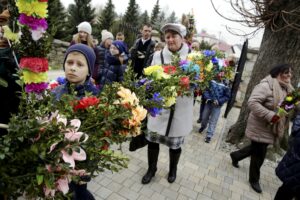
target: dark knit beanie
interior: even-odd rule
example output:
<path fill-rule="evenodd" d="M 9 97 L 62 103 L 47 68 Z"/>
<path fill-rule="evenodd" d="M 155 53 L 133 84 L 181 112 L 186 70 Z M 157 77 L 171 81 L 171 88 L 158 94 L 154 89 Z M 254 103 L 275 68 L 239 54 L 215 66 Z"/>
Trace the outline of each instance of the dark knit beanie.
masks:
<path fill-rule="evenodd" d="M 63 69 L 65 70 L 64 66 L 66 61 L 66 59 L 69 53 L 74 52 L 78 52 L 82 53 L 85 57 L 86 58 L 89 70 L 89 76 L 88 78 L 93 75 L 92 74 L 94 69 L 95 59 L 96 61 L 96 56 L 93 49 L 90 47 L 86 45 L 82 44 L 75 44 L 71 46 L 66 50 L 65 56 L 63 64 Z"/>
<path fill-rule="evenodd" d="M 118 49 L 120 54 L 124 53 L 127 54 L 128 54 L 127 46 L 123 41 L 115 40 L 117 41 L 113 41 L 112 44 L 118 48 L 116 49 Z"/>

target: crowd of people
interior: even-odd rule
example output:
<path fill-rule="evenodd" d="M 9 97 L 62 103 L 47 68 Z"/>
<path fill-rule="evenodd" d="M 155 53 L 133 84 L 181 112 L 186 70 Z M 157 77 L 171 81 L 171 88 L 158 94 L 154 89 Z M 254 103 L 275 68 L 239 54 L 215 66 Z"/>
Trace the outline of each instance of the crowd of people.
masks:
<path fill-rule="evenodd" d="M 53 92 L 58 102 L 62 94 L 68 93 L 70 85 L 74 83 L 78 98 L 84 97 L 86 91 L 95 95 L 99 93 L 105 85 L 114 82 L 122 82 L 124 73 L 130 60 L 137 78 L 143 77 L 143 68 L 152 65 L 164 65 L 172 63 L 172 55 L 177 54 L 184 60 L 190 52 L 200 50 L 198 41 L 188 45 L 185 38 L 187 32 L 186 27 L 180 24 L 170 23 L 164 25 L 161 30 L 164 35 L 165 44 L 151 40 L 152 25 L 146 24 L 141 28 L 141 37 L 136 40 L 130 50 L 124 41 L 125 37 L 122 32 L 117 33 L 115 41 L 113 34 L 105 29 L 101 33 L 101 41 L 99 45 L 95 44 L 92 35 L 92 26 L 87 22 L 82 22 L 77 26 L 78 30 L 66 52 L 63 67 L 67 81 L 64 85 L 59 86 Z M 249 178 L 250 185 L 256 192 L 261 193 L 262 189 L 259 183 L 260 175 L 260 169 L 265 159 L 268 145 L 273 144 L 282 138 L 288 123 L 288 119 L 277 115 L 275 110 L 280 101 L 293 90 L 290 81 L 292 74 L 292 66 L 288 64 L 283 64 L 274 67 L 266 77 L 254 88 L 248 102 L 250 113 L 247 123 L 246 136 L 250 138 L 252 144 L 230 154 L 233 167 L 239 168 L 238 162 L 245 158 L 250 156 Z M 148 116 L 147 125 L 148 130 L 145 136 L 148 142 L 148 170 L 142 178 L 142 184 L 148 184 L 155 175 L 156 171 L 160 148 L 160 144 L 166 145 L 169 149 L 169 171 L 167 179 L 170 184 L 176 180 L 177 172 L 177 166 L 180 158 L 185 137 L 192 131 L 194 97 L 177 97 L 176 104 L 169 109 L 164 109 L 159 116 L 154 117 Z M 203 92 L 198 123 L 202 123 L 198 133 L 203 133 L 207 127 L 205 142 L 208 143 L 212 140 L 222 107 L 230 98 L 230 85 L 220 73 L 210 83 L 208 89 Z M 300 185 L 299 171 L 300 167 L 298 147 L 299 147 L 299 116 L 297 114 L 292 133 L 293 141 L 290 149 L 279 164 L 276 173 L 283 182 L 276 195 L 275 199 L 291 199 L 300 196 L 298 189 Z M 75 194 L 73 199 L 94 199 L 94 197 L 87 191 L 86 183 L 81 185 L 71 184 Z M 7 123 L 9 110 L 2 120 L 2 113 L 0 123 Z M 287 192 L 289 197 L 285 196 Z"/>

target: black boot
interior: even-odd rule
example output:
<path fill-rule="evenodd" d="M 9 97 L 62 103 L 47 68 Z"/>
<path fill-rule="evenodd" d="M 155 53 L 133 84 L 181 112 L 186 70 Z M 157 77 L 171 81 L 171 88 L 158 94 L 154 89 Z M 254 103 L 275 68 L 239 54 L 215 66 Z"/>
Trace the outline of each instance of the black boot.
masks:
<path fill-rule="evenodd" d="M 173 183 L 176 180 L 177 166 L 180 156 L 181 152 L 181 148 L 176 150 L 169 149 L 170 163 L 169 168 L 168 181 L 169 183 Z"/>
<path fill-rule="evenodd" d="M 238 162 L 251 155 L 252 147 L 253 146 L 249 145 L 241 149 L 234 152 L 231 152 L 230 155 L 232 161 L 232 165 L 237 168 L 239 168 L 239 166 Z"/>
<path fill-rule="evenodd" d="M 262 190 L 260 185 L 259 182 L 250 182 L 250 184 L 254 191 L 256 191 L 258 193 L 262 193 Z"/>
<path fill-rule="evenodd" d="M 159 149 L 150 149 L 148 145 L 148 168 L 147 173 L 143 176 L 142 180 L 142 184 L 147 184 L 151 181 L 152 177 L 154 177 L 157 170 L 157 164 L 159 152 Z"/>
<path fill-rule="evenodd" d="M 95 200 L 94 196 L 87 190 L 87 184 L 81 184 L 83 185 L 76 184 L 72 182 L 70 183 L 72 184 L 70 188 L 74 191 L 74 194 L 72 200 Z"/>

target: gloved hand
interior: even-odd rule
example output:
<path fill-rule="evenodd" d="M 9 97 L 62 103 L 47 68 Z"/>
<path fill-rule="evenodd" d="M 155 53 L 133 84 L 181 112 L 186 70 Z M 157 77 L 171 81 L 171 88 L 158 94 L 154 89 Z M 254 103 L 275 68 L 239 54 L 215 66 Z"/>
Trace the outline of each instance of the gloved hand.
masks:
<path fill-rule="evenodd" d="M 212 100 L 211 99 L 207 99 L 205 103 L 210 103 Z"/>
<path fill-rule="evenodd" d="M 272 118 L 271 121 L 272 125 L 273 124 L 277 123 L 280 119 L 280 116 L 279 116 L 275 114 Z"/>
<path fill-rule="evenodd" d="M 213 103 L 216 107 L 217 106 L 219 105 L 219 102 L 216 100 L 214 100 Z"/>

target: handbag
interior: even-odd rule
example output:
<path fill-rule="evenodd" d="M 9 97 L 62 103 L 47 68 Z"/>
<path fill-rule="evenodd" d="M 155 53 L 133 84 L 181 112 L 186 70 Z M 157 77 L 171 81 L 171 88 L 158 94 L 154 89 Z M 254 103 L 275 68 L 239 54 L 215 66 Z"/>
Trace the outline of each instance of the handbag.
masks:
<path fill-rule="evenodd" d="M 129 151 L 136 151 L 138 149 L 142 148 L 148 144 L 148 142 L 146 138 L 145 139 L 145 134 L 143 131 L 141 134 L 135 137 L 132 137 L 132 138 L 129 144 Z"/>

